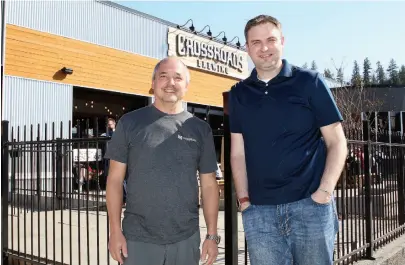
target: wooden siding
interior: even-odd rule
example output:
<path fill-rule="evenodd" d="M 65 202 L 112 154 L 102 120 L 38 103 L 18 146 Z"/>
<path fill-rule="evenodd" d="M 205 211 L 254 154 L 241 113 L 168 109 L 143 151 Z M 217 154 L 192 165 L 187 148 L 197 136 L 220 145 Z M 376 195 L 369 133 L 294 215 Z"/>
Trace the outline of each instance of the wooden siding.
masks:
<path fill-rule="evenodd" d="M 84 42 L 8 24 L 6 34 L 6 53 L 5 74 L 8 75 L 63 83 L 86 87 L 96 88 L 148 96 L 151 86 L 151 77 L 153 69 L 158 60 L 156 59 Z M 222 92 L 229 90 L 238 80 L 190 68 L 191 76 L 191 83 L 185 100 L 191 102 L 207 105 L 222 106 Z M 59 70 L 64 67 L 73 68 L 73 75 L 64 75 Z"/>

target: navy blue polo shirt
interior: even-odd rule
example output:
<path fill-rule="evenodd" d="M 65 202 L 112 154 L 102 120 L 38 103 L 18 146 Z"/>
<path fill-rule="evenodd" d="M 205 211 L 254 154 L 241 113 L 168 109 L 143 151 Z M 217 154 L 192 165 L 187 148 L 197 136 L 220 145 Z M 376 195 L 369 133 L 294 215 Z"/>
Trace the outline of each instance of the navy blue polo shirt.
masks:
<path fill-rule="evenodd" d="M 282 204 L 297 201 L 308 197 L 318 189 L 325 166 L 327 151 L 320 131 L 321 127 L 343 120 L 337 107 L 329 88 L 323 79 L 317 72 L 290 65 L 287 61 L 283 59 L 283 67 L 278 75 L 267 83 L 258 79 L 256 69 L 252 71 L 251 76 L 232 87 L 229 96 L 229 117 L 231 133 L 239 133 L 243 135 L 244 142 L 249 196 L 252 204 L 261 205 L 271 205 Z"/>

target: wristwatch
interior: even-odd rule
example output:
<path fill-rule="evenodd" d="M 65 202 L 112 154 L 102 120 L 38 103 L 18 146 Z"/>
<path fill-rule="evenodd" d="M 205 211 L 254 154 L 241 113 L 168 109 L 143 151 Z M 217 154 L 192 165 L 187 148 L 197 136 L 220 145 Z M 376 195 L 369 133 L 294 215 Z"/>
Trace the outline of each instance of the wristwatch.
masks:
<path fill-rule="evenodd" d="M 220 243 L 221 237 L 218 235 L 211 235 L 207 234 L 206 237 L 206 239 L 210 240 L 214 240 L 218 245 Z"/>

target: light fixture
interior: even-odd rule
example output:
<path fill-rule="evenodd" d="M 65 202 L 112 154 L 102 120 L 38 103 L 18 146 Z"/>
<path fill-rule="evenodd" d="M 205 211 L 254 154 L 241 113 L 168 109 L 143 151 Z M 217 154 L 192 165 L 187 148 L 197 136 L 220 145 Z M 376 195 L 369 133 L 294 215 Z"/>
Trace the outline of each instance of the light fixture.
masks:
<path fill-rule="evenodd" d="M 93 101 L 91 101 L 91 104 L 93 104 Z"/>
<path fill-rule="evenodd" d="M 65 67 L 64 66 L 61 70 L 63 73 L 71 75 L 73 73 L 73 69 Z"/>
<path fill-rule="evenodd" d="M 125 107 L 122 107 L 122 110 L 125 110 Z"/>
<path fill-rule="evenodd" d="M 210 27 L 211 26 L 208 25 L 204 26 L 204 28 L 200 31 L 195 33 L 197 34 L 198 33 L 202 33 L 200 32 L 204 31 L 204 30 L 207 26 L 209 29 L 207 33 L 206 34 L 210 37 L 208 38 L 212 39 L 212 33 L 210 29 Z"/>
<path fill-rule="evenodd" d="M 85 105 L 88 106 L 88 103 L 86 101 Z"/>
<path fill-rule="evenodd" d="M 180 26 L 178 25 L 176 26 L 178 30 L 179 29 L 182 28 L 188 24 L 188 22 L 190 22 L 191 20 L 192 23 L 190 27 L 189 28 L 190 31 L 194 33 L 195 32 L 195 28 L 193 24 L 193 20 L 191 19 L 189 19 L 186 23 Z"/>
<path fill-rule="evenodd" d="M 105 109 L 107 109 L 107 106 L 105 106 Z"/>
<path fill-rule="evenodd" d="M 238 36 L 236 36 L 229 42 L 232 43 L 234 39 L 235 40 L 237 37 L 238 41 L 236 44 L 236 45 L 239 50 L 241 46 L 241 44 Z"/>
<path fill-rule="evenodd" d="M 227 40 L 226 36 L 224 31 L 221 31 L 218 35 L 213 38 L 215 39 L 221 35 L 223 33 L 224 33 L 224 37 L 222 39 L 225 44 L 226 44 Z"/>

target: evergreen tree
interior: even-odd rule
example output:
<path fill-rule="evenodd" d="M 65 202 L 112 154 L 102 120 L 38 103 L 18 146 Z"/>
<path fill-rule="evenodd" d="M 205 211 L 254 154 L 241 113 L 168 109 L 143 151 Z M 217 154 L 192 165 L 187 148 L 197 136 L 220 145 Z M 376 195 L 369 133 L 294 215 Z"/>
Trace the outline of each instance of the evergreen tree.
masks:
<path fill-rule="evenodd" d="M 352 77 L 351 80 L 351 84 L 356 87 L 361 87 L 362 83 L 360 72 L 359 66 L 356 60 L 354 62 Z"/>
<path fill-rule="evenodd" d="M 374 84 L 372 85 L 378 84 L 378 81 L 375 73 L 373 73 L 372 76 L 371 80 L 371 84 Z"/>
<path fill-rule="evenodd" d="M 305 62 L 302 66 L 302 68 L 307 69 L 308 69 L 308 64 Z"/>
<path fill-rule="evenodd" d="M 311 64 L 311 70 L 317 71 L 316 70 L 318 69 L 316 64 L 314 60 L 313 60 Z"/>
<path fill-rule="evenodd" d="M 344 81 L 344 77 L 343 70 L 341 67 L 337 70 L 337 76 L 336 80 L 341 84 L 343 85 Z"/>
<path fill-rule="evenodd" d="M 391 59 L 389 65 L 387 69 L 389 80 L 389 84 L 394 85 L 398 85 L 399 81 L 398 74 L 398 68 L 394 59 Z"/>
<path fill-rule="evenodd" d="M 399 76 L 399 83 L 400 85 L 404 85 L 405 87 L 405 65 L 402 65 L 399 71 L 398 78 Z"/>
<path fill-rule="evenodd" d="M 366 58 L 363 63 L 363 82 L 365 86 L 366 86 L 370 85 L 371 81 L 371 63 L 368 58 Z"/>
<path fill-rule="evenodd" d="M 333 73 L 327 68 L 325 69 L 324 70 L 324 76 L 327 78 L 334 79 Z"/>
<path fill-rule="evenodd" d="M 377 67 L 376 72 L 378 84 L 381 85 L 385 84 L 386 79 L 384 70 L 379 60 L 377 63 Z"/>

